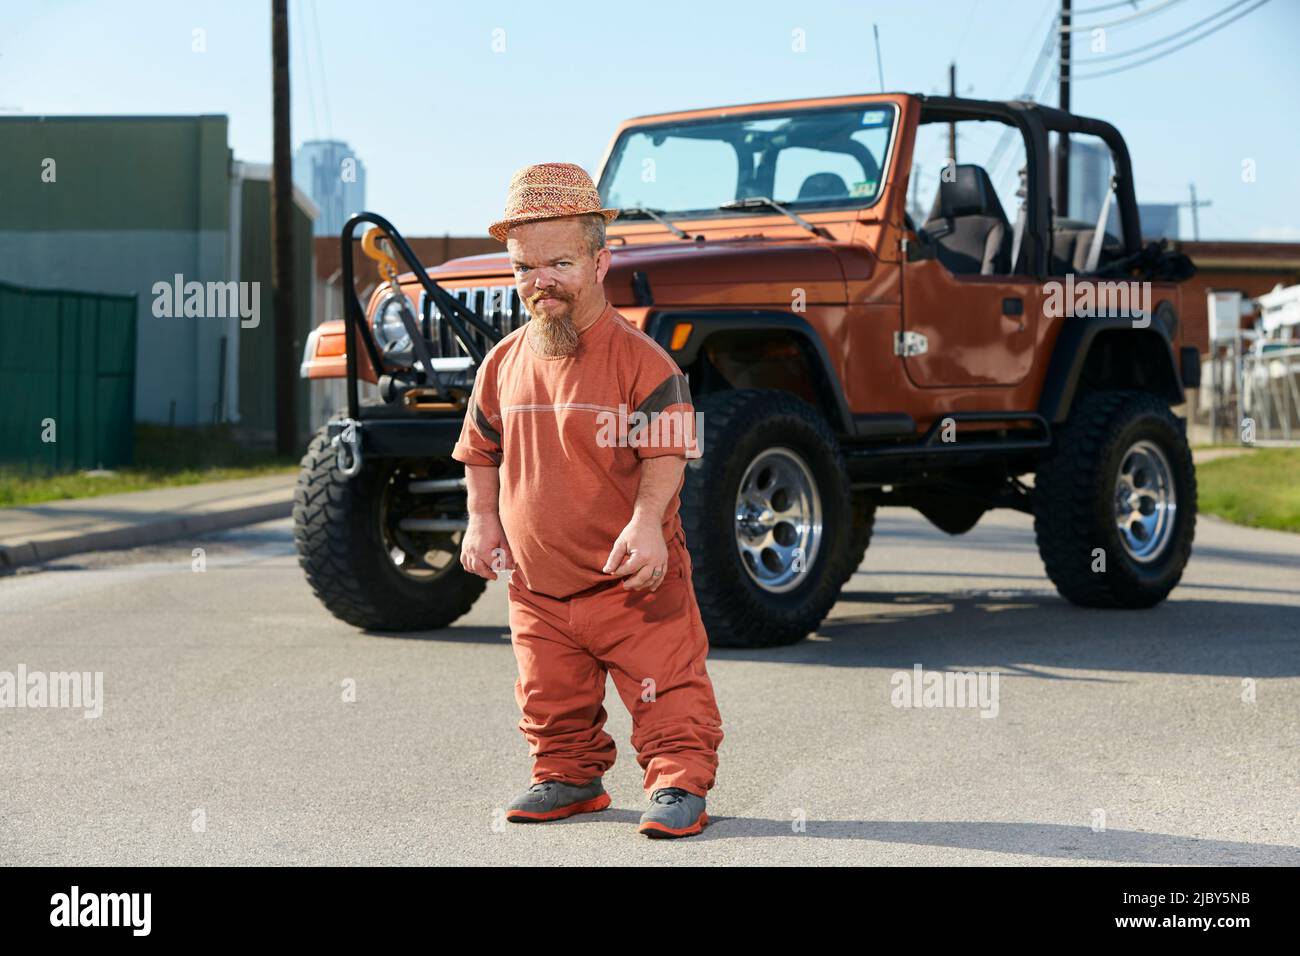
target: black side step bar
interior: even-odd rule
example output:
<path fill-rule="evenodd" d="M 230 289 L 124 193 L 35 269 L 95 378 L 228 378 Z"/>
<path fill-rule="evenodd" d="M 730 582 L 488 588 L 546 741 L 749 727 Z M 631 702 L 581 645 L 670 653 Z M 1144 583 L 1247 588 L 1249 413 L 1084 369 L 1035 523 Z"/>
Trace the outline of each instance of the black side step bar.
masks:
<path fill-rule="evenodd" d="M 846 446 L 844 450 L 847 459 L 861 459 L 981 453 L 990 452 L 1013 452 L 1049 448 L 1052 440 L 1051 426 L 1043 416 L 1035 412 L 954 412 L 936 419 L 924 435 L 916 441 L 899 443 Z M 954 425 L 973 422 L 1015 422 L 1028 423 L 1040 432 L 1035 437 L 1001 440 L 956 441 L 946 442 L 942 440 L 943 430 L 950 419 Z"/>

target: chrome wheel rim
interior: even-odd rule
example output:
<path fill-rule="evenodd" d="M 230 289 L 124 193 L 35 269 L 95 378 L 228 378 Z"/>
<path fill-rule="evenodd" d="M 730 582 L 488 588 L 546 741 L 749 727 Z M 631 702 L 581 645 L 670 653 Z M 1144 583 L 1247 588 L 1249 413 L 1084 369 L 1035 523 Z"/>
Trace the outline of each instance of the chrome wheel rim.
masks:
<path fill-rule="evenodd" d="M 1130 446 L 1121 459 L 1116 477 L 1114 502 L 1116 523 L 1122 545 L 1132 559 L 1141 563 L 1149 563 L 1159 558 L 1170 542 L 1175 522 L 1177 502 L 1171 467 L 1163 451 L 1153 441 L 1141 440 Z"/>
<path fill-rule="evenodd" d="M 761 452 L 747 467 L 739 484 L 735 506 L 735 539 L 741 562 L 750 578 L 760 587 L 771 593 L 787 592 L 802 584 L 816 560 L 822 537 L 822 511 L 818 487 L 810 469 L 802 457 L 788 447 L 774 447 Z"/>
<path fill-rule="evenodd" d="M 402 488 L 411 477 L 397 470 L 385 484 L 378 511 L 381 541 L 390 562 L 396 571 L 409 580 L 419 583 L 428 583 L 446 574 L 459 565 L 460 543 L 465 531 L 439 532 L 402 532 L 396 526 L 398 520 L 393 510 Z M 430 504 L 409 510 L 405 517 L 452 517 Z"/>

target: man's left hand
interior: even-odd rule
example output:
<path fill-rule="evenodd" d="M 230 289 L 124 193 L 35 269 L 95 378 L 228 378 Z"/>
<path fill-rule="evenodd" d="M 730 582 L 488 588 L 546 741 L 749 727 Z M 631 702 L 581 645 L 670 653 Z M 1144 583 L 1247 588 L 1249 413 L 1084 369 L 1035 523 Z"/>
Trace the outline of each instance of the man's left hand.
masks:
<path fill-rule="evenodd" d="M 625 527 L 616 540 L 604 567 L 604 572 L 628 577 L 623 583 L 623 589 L 648 589 L 654 592 L 666 578 L 668 553 L 661 522 L 648 518 L 642 518 L 634 515 L 632 521 Z"/>

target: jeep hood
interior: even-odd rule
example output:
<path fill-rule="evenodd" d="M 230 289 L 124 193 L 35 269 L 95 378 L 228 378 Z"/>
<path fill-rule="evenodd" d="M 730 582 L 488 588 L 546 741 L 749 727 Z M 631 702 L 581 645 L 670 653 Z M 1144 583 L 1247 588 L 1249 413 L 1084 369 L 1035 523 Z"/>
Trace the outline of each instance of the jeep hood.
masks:
<path fill-rule="evenodd" d="M 816 240 L 776 240 L 757 237 L 706 241 L 681 240 L 610 247 L 612 264 L 605 280 L 607 294 L 615 305 L 634 305 L 632 273 L 643 272 L 656 304 L 699 304 L 703 302 L 790 302 L 796 288 L 803 288 L 807 302 L 843 302 L 845 298 L 845 276 L 834 244 Z M 507 253 L 501 252 L 458 258 L 429 269 L 428 274 L 448 289 L 461 281 L 480 285 L 492 279 L 512 285 L 514 280 Z"/>

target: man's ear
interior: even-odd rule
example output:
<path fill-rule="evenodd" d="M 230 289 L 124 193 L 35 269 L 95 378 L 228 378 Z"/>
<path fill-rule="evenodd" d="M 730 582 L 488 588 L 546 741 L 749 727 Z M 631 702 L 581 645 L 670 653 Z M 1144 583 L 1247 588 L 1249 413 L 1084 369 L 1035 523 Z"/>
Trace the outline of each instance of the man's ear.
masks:
<path fill-rule="evenodd" d="M 596 263 L 595 279 L 597 283 L 602 283 L 608 271 L 612 261 L 612 254 L 608 248 L 602 248 L 596 255 L 595 259 Z"/>

